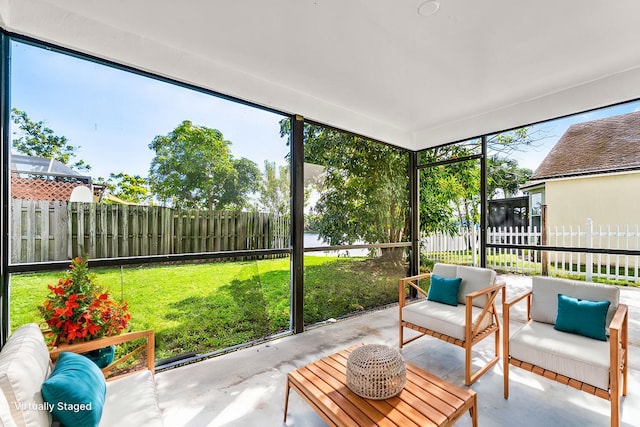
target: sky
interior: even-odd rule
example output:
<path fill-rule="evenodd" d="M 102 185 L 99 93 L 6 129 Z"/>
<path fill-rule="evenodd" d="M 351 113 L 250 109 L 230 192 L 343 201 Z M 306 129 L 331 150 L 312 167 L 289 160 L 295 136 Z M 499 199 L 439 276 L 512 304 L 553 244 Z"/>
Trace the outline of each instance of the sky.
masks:
<path fill-rule="evenodd" d="M 512 157 L 517 160 L 520 166 L 528 168 L 534 171 L 540 164 L 559 139 L 571 125 L 617 115 L 640 111 L 640 102 L 633 102 L 615 106 L 578 114 L 563 118 L 549 121 L 536 125 L 532 126 L 530 132 L 535 135 L 538 135 L 541 139 L 535 142 L 533 147 L 525 152 L 517 152 L 512 154 Z"/>
<path fill-rule="evenodd" d="M 245 157 L 255 162 L 262 171 L 265 159 L 286 165 L 285 157 L 289 150 L 286 139 L 279 136 L 279 122 L 283 116 L 164 82 L 13 41 L 12 46 L 11 106 L 26 112 L 30 119 L 37 122 L 42 121 L 58 135 L 66 137 L 72 145 L 79 146 L 76 157 L 93 166 L 89 173 L 93 178 L 108 177 L 111 172 L 123 172 L 133 175 L 147 176 L 153 153 L 147 146 L 155 136 L 167 134 L 185 120 L 190 120 L 195 124 L 220 130 L 225 139 L 232 142 L 231 151 L 235 158 Z"/>
<path fill-rule="evenodd" d="M 18 42 L 12 42 L 12 106 L 26 112 L 33 121 L 42 121 L 58 135 L 66 136 L 71 144 L 79 147 L 76 156 L 92 166 L 90 176 L 107 178 L 111 172 L 123 172 L 133 175 L 147 176 L 153 153 L 147 146 L 155 136 L 167 134 L 184 120 L 220 130 L 226 139 L 232 142 L 231 151 L 235 158 L 245 157 L 254 161 L 262 171 L 265 159 L 281 165 L 287 164 L 285 158 L 289 150 L 285 139 L 279 136 L 279 122 L 283 116 L 178 86 Z M 531 128 L 531 132 L 544 137 L 528 150 L 512 154 L 520 166 L 535 170 L 555 143 L 571 124 L 640 110 L 640 101 L 542 123 Z"/>

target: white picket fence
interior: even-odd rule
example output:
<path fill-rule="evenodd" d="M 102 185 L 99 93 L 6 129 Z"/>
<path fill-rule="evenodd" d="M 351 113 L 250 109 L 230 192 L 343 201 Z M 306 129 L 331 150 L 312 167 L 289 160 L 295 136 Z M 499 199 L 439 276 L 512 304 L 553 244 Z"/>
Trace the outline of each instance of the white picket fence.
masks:
<path fill-rule="evenodd" d="M 548 251 L 546 260 L 548 272 L 553 275 L 579 276 L 589 281 L 597 278 L 609 281 L 621 282 L 626 281 L 636 283 L 640 282 L 640 257 L 628 255 Z M 555 227 L 548 232 L 548 246 L 575 248 L 590 248 L 620 250 L 640 250 L 640 225 L 609 226 L 595 225 L 588 219 L 585 226 L 567 226 Z M 465 227 L 459 229 L 456 235 L 452 236 L 442 233 L 434 233 L 424 236 L 421 240 L 421 252 L 429 259 L 442 262 L 478 265 L 480 257 L 479 250 L 479 230 L 475 227 Z M 542 251 L 505 248 L 487 248 L 487 266 L 499 270 L 527 274 L 541 274 L 543 270 Z M 487 243 L 506 244 L 541 245 L 542 233 L 534 227 L 510 227 L 508 228 L 488 228 Z"/>
<path fill-rule="evenodd" d="M 549 261 L 552 267 L 569 274 L 584 274 L 587 280 L 599 278 L 609 281 L 622 281 L 639 282 L 640 257 L 626 255 L 561 252 L 551 252 Z M 640 250 L 640 225 L 611 226 L 595 225 L 588 218 L 585 228 L 577 227 L 555 227 L 549 234 L 549 245 L 554 246 L 584 247 L 589 248 L 623 250 Z M 588 265 L 592 268 L 584 268 Z"/>
<path fill-rule="evenodd" d="M 422 254 L 426 254 L 428 258 L 447 263 L 458 264 L 468 264 L 477 265 L 479 261 L 479 230 L 475 227 L 460 227 L 455 235 L 450 235 L 446 233 L 432 233 L 421 238 L 420 249 Z"/>

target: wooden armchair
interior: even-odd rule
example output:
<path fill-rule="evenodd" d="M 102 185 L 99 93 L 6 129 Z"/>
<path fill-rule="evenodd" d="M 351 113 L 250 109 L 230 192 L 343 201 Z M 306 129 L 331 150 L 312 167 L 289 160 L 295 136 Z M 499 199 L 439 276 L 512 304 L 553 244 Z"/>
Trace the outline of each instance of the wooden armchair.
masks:
<path fill-rule="evenodd" d="M 399 347 L 425 335 L 429 335 L 461 347 L 465 349 L 465 384 L 470 385 L 489 369 L 497 363 L 500 357 L 500 323 L 495 304 L 496 298 L 501 291 L 504 302 L 504 283 L 496 283 L 496 272 L 490 269 L 437 263 L 431 272 L 401 279 L 399 283 Z M 457 305 L 451 305 L 424 298 L 413 301 L 407 297 L 407 290 L 413 289 L 419 295 L 427 297 L 427 293 L 418 286 L 419 280 L 435 275 L 445 278 L 461 278 L 460 286 L 457 296 Z M 477 372 L 472 373 L 472 347 L 493 334 L 495 341 L 495 357 Z M 404 327 L 420 332 L 420 335 L 408 339 L 404 339 Z"/>
<path fill-rule="evenodd" d="M 627 395 L 628 358 L 628 307 L 619 303 L 619 289 L 614 286 L 564 279 L 544 277 L 533 277 L 532 290 L 517 296 L 503 305 L 504 391 L 505 400 L 509 397 L 509 366 L 515 366 L 611 401 L 611 427 L 620 426 L 621 396 Z M 602 323 L 597 334 L 591 331 L 592 318 L 590 313 L 571 311 L 577 325 L 569 325 L 573 332 L 568 332 L 565 324 L 559 327 L 557 319 L 570 303 L 578 306 L 581 302 L 572 302 L 564 297 L 574 298 L 578 301 L 585 301 L 593 307 L 593 302 L 609 301 L 609 306 L 603 308 L 599 318 Z M 526 300 L 527 308 L 526 323 L 513 334 L 509 333 L 510 310 L 513 305 Z"/>
<path fill-rule="evenodd" d="M 60 353 L 65 352 L 84 353 L 113 345 L 121 344 L 140 339 L 144 339 L 146 343 L 143 343 L 111 363 L 107 366 L 101 369 L 107 381 L 113 380 L 129 374 L 129 373 L 110 375 L 112 370 L 124 362 L 132 358 L 143 351 L 146 351 L 145 367 L 153 374 L 155 370 L 155 337 L 154 330 L 139 331 L 126 333 L 120 335 L 102 338 L 74 344 L 62 344 L 50 350 L 50 359 L 55 363 Z"/>

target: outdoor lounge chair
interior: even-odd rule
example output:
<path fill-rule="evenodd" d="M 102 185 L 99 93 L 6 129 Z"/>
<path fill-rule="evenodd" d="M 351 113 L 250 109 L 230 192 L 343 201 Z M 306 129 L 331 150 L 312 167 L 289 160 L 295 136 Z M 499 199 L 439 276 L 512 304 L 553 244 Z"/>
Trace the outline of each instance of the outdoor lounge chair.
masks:
<path fill-rule="evenodd" d="M 524 293 L 503 304 L 504 328 L 504 398 L 509 398 L 509 365 L 515 366 L 611 401 L 611 427 L 620 426 L 621 395 L 627 395 L 628 353 L 628 307 L 619 303 L 620 288 L 614 286 L 573 280 L 535 276 L 532 281 L 532 290 Z M 509 329 L 510 307 L 523 300 L 527 302 L 527 323 L 510 336 Z"/>
<path fill-rule="evenodd" d="M 496 272 L 490 269 L 437 263 L 431 272 L 401 279 L 399 283 L 399 347 L 425 335 L 429 335 L 459 346 L 465 349 L 465 384 L 470 385 L 499 361 L 500 353 L 500 322 L 496 311 L 495 300 L 500 291 L 504 302 L 504 283 L 496 283 Z M 495 341 L 495 357 L 477 372 L 472 374 L 472 347 L 493 334 Z M 419 280 L 432 276 L 428 294 L 418 286 Z M 414 289 L 422 298 L 412 303 L 407 297 L 407 289 Z M 420 332 L 420 335 L 405 340 L 404 336 L 404 327 Z M 451 292 L 441 303 L 440 292 Z M 457 292 L 449 286 L 456 286 L 457 281 Z"/>

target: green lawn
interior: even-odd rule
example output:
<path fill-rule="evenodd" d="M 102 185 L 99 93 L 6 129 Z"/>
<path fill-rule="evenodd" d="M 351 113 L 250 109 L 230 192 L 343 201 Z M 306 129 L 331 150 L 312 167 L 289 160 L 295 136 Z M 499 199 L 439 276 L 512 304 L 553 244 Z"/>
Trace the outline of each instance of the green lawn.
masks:
<path fill-rule="evenodd" d="M 172 265 L 148 267 L 93 268 L 98 283 L 110 289 L 114 297 L 128 301 L 132 318 L 130 325 L 132 330 L 155 329 L 157 342 L 156 357 L 160 359 L 188 352 L 204 353 L 243 343 L 288 330 L 289 326 L 290 282 L 289 258 L 269 260 Z M 406 271 L 403 267 L 382 265 L 369 259 L 307 256 L 305 260 L 305 325 L 397 301 L 397 281 Z M 25 323 L 42 321 L 36 307 L 43 302 L 48 291 L 47 285 L 57 282 L 60 273 L 15 274 L 11 278 L 11 329 Z"/>

